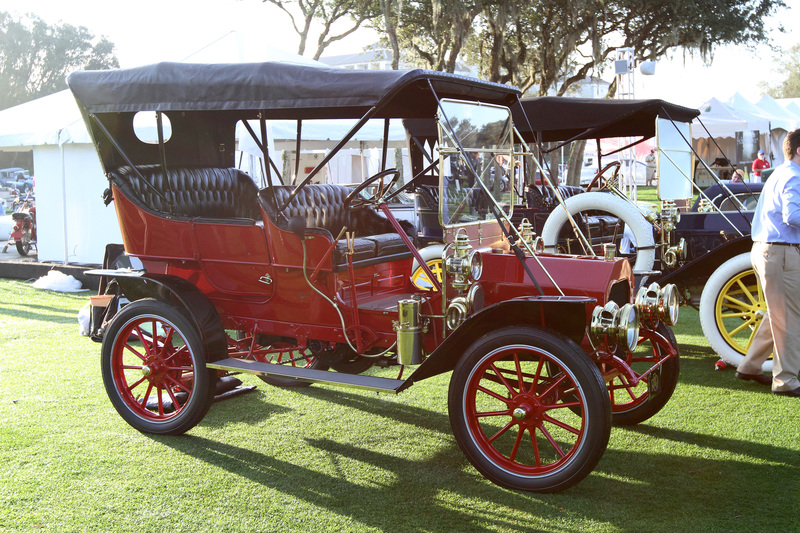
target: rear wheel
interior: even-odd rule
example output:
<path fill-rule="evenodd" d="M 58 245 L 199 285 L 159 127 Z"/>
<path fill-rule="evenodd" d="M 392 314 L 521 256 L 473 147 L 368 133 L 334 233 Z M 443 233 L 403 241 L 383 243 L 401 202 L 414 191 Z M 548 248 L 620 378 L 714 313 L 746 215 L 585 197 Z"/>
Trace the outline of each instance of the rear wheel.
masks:
<path fill-rule="evenodd" d="M 16 248 L 19 254 L 23 256 L 27 256 L 31 249 L 31 234 L 30 230 L 26 230 L 28 231 L 23 232 L 23 237 L 15 242 Z"/>
<path fill-rule="evenodd" d="M 604 453 L 610 435 L 611 411 L 608 392 L 597 368 L 574 342 L 557 333 L 526 327 L 508 327 L 493 332 L 475 341 L 465 352 L 452 374 L 449 392 L 449 416 L 457 443 L 469 460 L 481 474 L 496 484 L 512 489 L 536 492 L 557 492 L 574 485 L 590 473 Z"/>
<path fill-rule="evenodd" d="M 150 299 L 145 299 L 131 303 L 120 310 L 109 325 L 102 346 L 101 369 L 106 391 L 115 408 L 125 421 L 138 430 L 147 433 L 174 435 L 182 434 L 196 425 L 205 416 L 214 398 L 217 371 L 207 369 L 204 348 L 199 334 L 194 326 L 180 310 L 167 303 Z"/>

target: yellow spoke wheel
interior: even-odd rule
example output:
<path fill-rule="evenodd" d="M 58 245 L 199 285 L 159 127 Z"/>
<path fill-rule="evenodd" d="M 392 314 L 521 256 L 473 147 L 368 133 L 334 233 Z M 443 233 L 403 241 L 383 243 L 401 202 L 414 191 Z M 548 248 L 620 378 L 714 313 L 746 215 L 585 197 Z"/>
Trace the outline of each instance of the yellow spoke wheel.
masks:
<path fill-rule="evenodd" d="M 412 273 L 412 282 L 417 288 L 425 290 L 430 290 L 434 287 L 430 279 L 424 269 L 420 266 Z M 443 263 L 441 258 L 428 260 L 426 263 L 431 272 L 436 278 L 439 283 L 441 283 L 443 279 Z"/>

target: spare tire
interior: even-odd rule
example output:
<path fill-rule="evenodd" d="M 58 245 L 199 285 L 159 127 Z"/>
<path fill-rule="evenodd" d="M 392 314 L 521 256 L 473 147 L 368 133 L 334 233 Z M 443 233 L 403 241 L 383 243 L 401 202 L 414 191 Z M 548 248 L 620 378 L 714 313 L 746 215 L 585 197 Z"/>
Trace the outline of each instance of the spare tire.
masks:
<path fill-rule="evenodd" d="M 568 221 L 565 209 L 574 217 L 579 213 L 586 211 L 602 211 L 612 214 L 622 221 L 635 238 L 636 258 L 632 265 L 634 272 L 644 272 L 652 270 L 655 262 L 655 241 L 653 227 L 645 218 L 643 214 L 635 205 L 612 194 L 597 192 L 588 192 L 567 198 L 564 202 L 564 206 L 557 206 L 547 219 L 543 227 L 541 236 L 545 247 L 545 251 L 549 253 L 556 253 L 559 233 Z"/>

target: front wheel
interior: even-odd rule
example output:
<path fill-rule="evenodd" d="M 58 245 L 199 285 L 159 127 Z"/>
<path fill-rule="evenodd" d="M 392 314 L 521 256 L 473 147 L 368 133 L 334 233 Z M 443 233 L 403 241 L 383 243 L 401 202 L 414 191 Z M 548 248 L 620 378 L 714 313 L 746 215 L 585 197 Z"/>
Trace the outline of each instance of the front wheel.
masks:
<path fill-rule="evenodd" d="M 670 328 L 660 322 L 655 332 L 645 332 L 634 352 L 629 354 L 626 361 L 640 382 L 635 386 L 626 376 L 609 365 L 601 364 L 600 369 L 608 386 L 612 408 L 613 425 L 624 426 L 635 425 L 652 417 L 665 406 L 675 391 L 679 378 L 679 355 L 668 358 L 659 367 L 654 368 L 655 364 L 668 354 L 668 343 L 677 351 L 678 345 L 674 334 Z"/>
<path fill-rule="evenodd" d="M 113 405 L 123 419 L 139 431 L 153 434 L 176 435 L 184 433 L 196 425 L 206 414 L 213 400 L 215 391 L 216 371 L 206 368 L 205 352 L 199 333 L 183 313 L 169 303 L 145 298 L 125 306 L 117 313 L 109 325 L 103 340 L 101 362 L 102 376 L 107 393 Z"/>
<path fill-rule="evenodd" d="M 489 480 L 506 488 L 536 492 L 559 492 L 579 482 L 593 470 L 606 449 L 611 428 L 611 408 L 608 393 L 598 369 L 574 342 L 559 333 L 526 327 L 507 327 L 483 336 L 470 346 L 459 361 L 451 377 L 448 400 L 451 425 L 458 445 L 476 469 Z"/>
<path fill-rule="evenodd" d="M 766 302 L 750 260 L 750 253 L 746 252 L 733 257 L 720 265 L 709 278 L 702 291 L 699 310 L 701 328 L 712 349 L 727 363 L 737 367 L 743 360 L 766 311 Z M 767 373 L 772 372 L 773 363 L 771 359 L 763 363 L 762 370 Z"/>

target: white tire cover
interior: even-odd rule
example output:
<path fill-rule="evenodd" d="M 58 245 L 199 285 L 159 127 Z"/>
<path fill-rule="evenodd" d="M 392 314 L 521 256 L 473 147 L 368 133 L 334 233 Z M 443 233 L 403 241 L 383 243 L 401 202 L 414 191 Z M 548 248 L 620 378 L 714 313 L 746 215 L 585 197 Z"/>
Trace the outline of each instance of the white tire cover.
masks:
<path fill-rule="evenodd" d="M 567 198 L 564 203 L 568 211 L 573 217 L 579 212 L 594 210 L 605 211 L 619 218 L 625 225 L 625 231 L 629 236 L 632 232 L 637 248 L 638 246 L 636 261 L 633 267 L 634 272 L 645 272 L 653 269 L 655 258 L 655 242 L 652 225 L 646 220 L 642 212 L 634 205 L 629 202 L 610 193 L 592 192 L 587 192 Z M 569 222 L 563 206 L 557 206 L 547 219 L 543 227 L 541 236 L 547 253 L 555 253 L 559 233 L 562 227 Z"/>
<path fill-rule="evenodd" d="M 734 277 L 747 270 L 752 270 L 749 252 L 737 255 L 723 263 L 712 273 L 704 287 L 700 298 L 699 314 L 701 326 L 703 332 L 713 350 L 727 363 L 737 368 L 745 356 L 739 352 L 726 342 L 716 323 L 716 302 L 723 287 Z M 762 370 L 767 373 L 772 373 L 773 361 L 768 359 L 762 366 Z"/>

